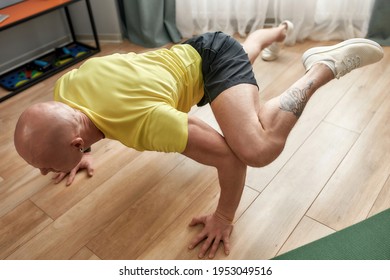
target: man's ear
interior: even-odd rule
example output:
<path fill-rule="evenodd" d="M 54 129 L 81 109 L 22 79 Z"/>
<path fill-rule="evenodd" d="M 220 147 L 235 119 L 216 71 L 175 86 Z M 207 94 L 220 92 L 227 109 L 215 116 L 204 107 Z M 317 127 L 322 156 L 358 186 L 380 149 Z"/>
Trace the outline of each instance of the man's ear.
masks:
<path fill-rule="evenodd" d="M 82 138 L 80 137 L 76 137 L 78 138 L 74 138 L 71 143 L 71 146 L 77 148 L 79 150 L 83 149 L 84 147 L 84 142 Z"/>

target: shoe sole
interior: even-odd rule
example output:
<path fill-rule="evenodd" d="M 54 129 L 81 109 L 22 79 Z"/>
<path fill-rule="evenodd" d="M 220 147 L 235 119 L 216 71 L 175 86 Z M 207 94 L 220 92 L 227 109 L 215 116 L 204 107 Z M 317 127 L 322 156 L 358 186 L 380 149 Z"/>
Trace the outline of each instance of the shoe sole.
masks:
<path fill-rule="evenodd" d="M 345 46 L 348 46 L 356 44 L 368 44 L 377 47 L 382 53 L 382 49 L 381 46 L 377 43 L 373 41 L 366 39 L 360 38 L 356 38 L 354 39 L 350 39 L 337 44 L 332 46 L 316 47 L 310 49 L 305 52 L 302 57 L 302 61 L 304 65 L 306 65 L 306 61 L 309 57 L 313 55 L 325 53 L 333 50 L 341 48 Z"/>

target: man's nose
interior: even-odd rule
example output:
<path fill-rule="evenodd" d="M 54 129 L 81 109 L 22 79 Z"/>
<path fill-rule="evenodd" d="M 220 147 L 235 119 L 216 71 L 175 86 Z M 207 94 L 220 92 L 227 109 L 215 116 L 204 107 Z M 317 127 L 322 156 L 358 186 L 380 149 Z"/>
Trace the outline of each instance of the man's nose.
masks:
<path fill-rule="evenodd" d="M 40 171 L 42 175 L 46 175 L 50 172 L 49 169 L 45 168 L 40 168 Z"/>

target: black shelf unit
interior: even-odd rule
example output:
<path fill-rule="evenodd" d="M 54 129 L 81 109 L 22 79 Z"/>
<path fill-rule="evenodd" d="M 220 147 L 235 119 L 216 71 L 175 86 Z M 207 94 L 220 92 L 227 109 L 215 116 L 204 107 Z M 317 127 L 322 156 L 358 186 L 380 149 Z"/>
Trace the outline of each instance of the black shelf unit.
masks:
<path fill-rule="evenodd" d="M 20 83 L 20 85 L 16 87 L 6 87 L 4 83 L 0 85 L 3 88 L 8 91 L 6 95 L 0 97 L 0 102 L 4 101 L 32 86 L 65 69 L 99 52 L 100 52 L 100 47 L 91 7 L 89 0 L 84 0 L 86 5 L 95 44 L 95 46 L 91 46 L 77 41 L 76 38 L 71 17 L 68 6 L 83 0 L 73 0 L 66 3 L 33 15 L 2 27 L 0 27 L 0 31 L 7 29 L 35 18 L 59 9 L 64 9 L 68 26 L 71 34 L 72 41 L 64 46 L 60 46 L 50 52 L 45 54 L 38 58 L 28 62 L 21 66 L 11 69 L 0 76 L 0 81 L 4 81 L 7 77 L 21 75 L 17 73 L 23 73 L 26 68 L 34 72 L 33 66 L 39 61 L 49 62 L 49 68 L 42 71 L 38 70 L 37 71 L 42 72 L 34 77 L 27 77 L 24 83 Z M 82 48 L 81 55 L 69 55 L 68 59 L 58 60 L 59 52 L 61 50 L 66 50 L 74 48 Z"/>

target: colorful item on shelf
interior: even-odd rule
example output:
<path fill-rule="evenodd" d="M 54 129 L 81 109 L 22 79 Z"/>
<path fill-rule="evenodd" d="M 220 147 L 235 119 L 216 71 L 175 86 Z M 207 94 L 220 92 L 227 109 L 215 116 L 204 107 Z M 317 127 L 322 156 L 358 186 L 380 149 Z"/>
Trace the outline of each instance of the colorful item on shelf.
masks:
<path fill-rule="evenodd" d="M 8 90 L 13 91 L 37 78 L 46 72 L 57 68 L 67 64 L 84 55 L 88 54 L 91 50 L 88 48 L 78 44 L 74 43 L 65 47 L 55 49 L 54 51 L 38 59 L 36 59 L 22 66 L 8 72 L 0 76 L 0 86 Z"/>

